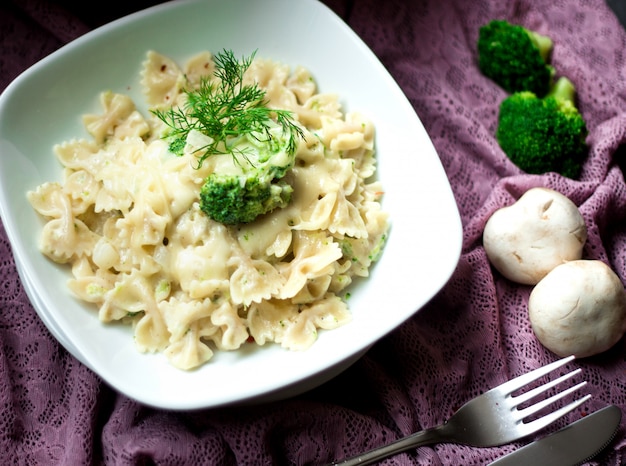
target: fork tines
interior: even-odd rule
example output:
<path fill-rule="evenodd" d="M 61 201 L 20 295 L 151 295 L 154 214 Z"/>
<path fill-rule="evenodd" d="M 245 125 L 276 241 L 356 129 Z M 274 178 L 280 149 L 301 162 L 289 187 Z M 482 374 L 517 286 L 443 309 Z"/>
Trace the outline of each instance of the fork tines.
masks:
<path fill-rule="evenodd" d="M 566 374 L 517 396 L 513 396 L 514 392 L 524 387 L 575 359 L 575 355 L 561 359 L 511 380 L 497 387 L 505 396 L 510 397 L 514 400 L 514 406 L 519 406 L 582 372 L 580 368 L 571 371 Z M 557 401 L 583 388 L 588 382 L 583 381 L 550 397 L 525 408 L 515 411 L 518 418 L 519 423 Z M 592 396 L 588 394 L 544 416 L 525 424 L 529 433 L 545 427 L 578 407 Z"/>

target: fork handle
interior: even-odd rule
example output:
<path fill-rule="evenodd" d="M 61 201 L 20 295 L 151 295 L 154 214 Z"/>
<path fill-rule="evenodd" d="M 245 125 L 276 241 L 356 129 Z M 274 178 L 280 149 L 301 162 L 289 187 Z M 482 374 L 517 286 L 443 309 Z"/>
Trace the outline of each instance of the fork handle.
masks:
<path fill-rule="evenodd" d="M 369 465 L 391 456 L 420 446 L 438 443 L 445 441 L 441 433 L 442 425 L 417 432 L 397 440 L 389 444 L 379 447 L 373 449 L 350 458 L 333 462 L 332 465 L 351 466 L 360 466 Z"/>

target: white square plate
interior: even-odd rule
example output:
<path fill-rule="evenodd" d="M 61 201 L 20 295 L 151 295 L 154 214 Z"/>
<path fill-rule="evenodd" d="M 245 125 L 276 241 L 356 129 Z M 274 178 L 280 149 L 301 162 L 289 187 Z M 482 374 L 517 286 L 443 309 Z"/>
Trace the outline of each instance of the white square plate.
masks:
<path fill-rule="evenodd" d="M 360 357 L 371 345 L 411 317 L 446 284 L 455 268 L 460 254 L 462 229 L 457 207 L 440 160 L 423 126 L 401 89 L 363 41 L 325 5 L 315 0 L 186 0 L 167 3 L 127 16 L 83 36 L 40 61 L 17 78 L 0 97 L 0 211 L 26 291 L 40 317 L 60 343 L 116 390 L 145 404 L 168 409 L 196 409 L 242 402 L 257 402 L 294 395 L 326 381 Z M 231 49 L 238 56 L 256 54 L 294 66 L 301 65 L 312 71 L 321 92 L 338 93 L 346 110 L 359 110 L 374 120 L 379 177 L 385 189 L 383 208 L 390 213 L 392 227 L 384 253 L 368 279 L 354 286 L 349 303 L 353 316 L 352 322 L 338 329 L 320 333 L 318 341 L 308 350 L 294 353 L 272 344 L 234 352 L 217 352 L 213 359 L 196 371 L 186 372 L 171 367 L 164 356 L 137 353 L 130 328 L 100 323 L 95 309 L 76 300 L 67 289 L 68 268 L 52 263 L 39 252 L 37 244 L 43 223 L 26 199 L 26 192 L 46 181 L 61 180 L 61 168 L 52 151 L 53 145 L 75 137 L 87 136 L 80 116 L 99 111 L 99 93 L 105 90 L 129 94 L 143 112 L 139 70 L 149 48 L 182 62 L 199 51 Z"/>

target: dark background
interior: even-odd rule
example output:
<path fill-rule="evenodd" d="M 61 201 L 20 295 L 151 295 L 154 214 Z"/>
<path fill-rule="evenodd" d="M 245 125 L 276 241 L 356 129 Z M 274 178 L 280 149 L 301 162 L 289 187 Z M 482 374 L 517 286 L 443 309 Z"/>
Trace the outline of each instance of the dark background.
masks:
<path fill-rule="evenodd" d="M 69 8 L 88 25 L 94 28 L 109 22 L 121 16 L 156 4 L 165 2 L 167 0 L 130 0 L 126 2 L 117 4 L 112 8 L 93 8 L 92 2 L 87 2 L 77 3 L 73 0 L 54 0 L 52 3 Z M 626 28 L 626 0 L 605 0 L 611 9 L 612 8 L 622 23 Z M 6 1 L 7 0 L 0 0 L 0 5 Z M 14 3 L 10 0 L 7 4 Z"/>
<path fill-rule="evenodd" d="M 106 8 L 104 12 L 102 9 L 94 9 L 90 4 L 90 2 L 84 2 L 84 16 L 88 23 L 91 23 L 91 25 L 96 26 L 114 19 L 119 15 L 121 9 L 111 9 L 115 12 L 115 16 L 109 17 L 106 16 Z M 622 24 L 626 27 L 626 0 L 606 0 L 608 5 L 610 6 L 619 18 Z M 127 3 L 128 13 L 148 6 L 165 1 L 166 0 L 134 0 Z M 74 1 L 70 0 L 68 1 L 62 0 L 58 3 L 66 3 L 74 5 L 72 10 L 76 11 L 76 6 Z"/>
<path fill-rule="evenodd" d="M 626 0 L 607 0 L 607 3 L 613 10 L 619 18 L 622 24 L 626 27 Z"/>

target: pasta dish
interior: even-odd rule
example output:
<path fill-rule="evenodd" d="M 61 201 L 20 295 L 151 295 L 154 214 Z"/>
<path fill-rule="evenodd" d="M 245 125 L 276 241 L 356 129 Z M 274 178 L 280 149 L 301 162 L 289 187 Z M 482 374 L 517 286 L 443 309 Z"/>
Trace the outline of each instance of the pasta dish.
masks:
<path fill-rule="evenodd" d="M 187 371 L 208 362 L 217 350 L 238 350 L 242 345 L 276 343 L 289 350 L 305 350 L 316 341 L 318 329 L 330 330 L 350 322 L 349 285 L 359 277 L 365 278 L 384 247 L 390 220 L 381 205 L 382 187 L 375 177 L 375 130 L 372 122 L 359 112 L 344 112 L 337 95 L 318 92 L 312 73 L 303 67 L 292 68 L 272 60 L 255 58 L 245 72 L 244 82 L 255 83 L 263 90 L 268 108 L 289 110 L 302 135 L 295 149 L 295 162 L 285 176 L 292 192 L 289 202 L 247 223 L 225 224 L 208 217 L 201 209 L 199 193 L 207 177 L 217 168 L 219 156 L 198 163 L 196 140 L 189 136 L 183 154 L 173 154 L 164 136 L 168 128 L 154 113 L 142 114 L 128 95 L 106 91 L 100 95 L 102 111 L 82 117 L 89 137 L 68 140 L 53 147 L 63 170 L 62 181 L 47 181 L 26 194 L 31 205 L 44 219 L 40 240 L 40 251 L 52 260 L 71 269 L 68 287 L 77 298 L 95 306 L 102 323 L 120 322 L 132 326 L 135 345 L 140 352 L 162 352 L 173 366 Z M 141 80 L 147 104 L 151 110 L 184 108 L 186 89 L 197 87 L 205 79 L 214 79 L 215 57 L 209 52 L 198 53 L 182 64 L 156 51 L 149 51 L 141 67 Z"/>

